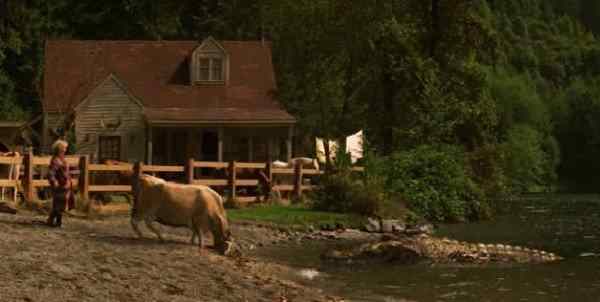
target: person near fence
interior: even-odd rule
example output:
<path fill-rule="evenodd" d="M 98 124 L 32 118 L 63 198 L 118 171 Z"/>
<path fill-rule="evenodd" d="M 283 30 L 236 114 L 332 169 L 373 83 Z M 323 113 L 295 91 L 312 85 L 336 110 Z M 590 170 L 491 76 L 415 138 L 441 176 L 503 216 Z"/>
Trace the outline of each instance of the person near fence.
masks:
<path fill-rule="evenodd" d="M 69 171 L 69 166 L 65 158 L 66 151 L 68 146 L 67 142 L 63 140 L 58 140 L 52 145 L 53 155 L 50 162 L 48 174 L 48 178 L 52 193 L 52 209 L 47 221 L 48 225 L 58 227 L 62 226 L 62 215 L 66 208 L 68 210 L 74 207 L 74 197 L 72 189 L 72 183 Z"/>
<path fill-rule="evenodd" d="M 257 170 L 257 177 L 259 181 L 259 189 L 260 191 L 263 195 L 263 201 L 265 202 L 269 200 L 271 195 L 272 187 L 271 181 L 267 175 L 266 174 L 264 170 L 260 169 L 261 170 Z"/>

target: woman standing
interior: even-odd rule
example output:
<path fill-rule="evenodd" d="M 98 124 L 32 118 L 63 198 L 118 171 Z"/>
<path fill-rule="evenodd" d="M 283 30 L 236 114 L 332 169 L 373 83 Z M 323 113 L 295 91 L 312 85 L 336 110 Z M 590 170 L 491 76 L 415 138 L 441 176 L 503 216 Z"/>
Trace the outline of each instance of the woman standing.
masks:
<path fill-rule="evenodd" d="M 67 142 L 63 140 L 58 140 L 52 145 L 53 153 L 49 167 L 48 178 L 52 193 L 53 199 L 52 209 L 47 221 L 47 225 L 58 227 L 62 226 L 62 214 L 67 206 L 68 205 L 70 210 L 73 206 L 73 196 L 71 179 L 69 171 L 69 166 L 65 158 L 66 151 L 68 146 Z"/>

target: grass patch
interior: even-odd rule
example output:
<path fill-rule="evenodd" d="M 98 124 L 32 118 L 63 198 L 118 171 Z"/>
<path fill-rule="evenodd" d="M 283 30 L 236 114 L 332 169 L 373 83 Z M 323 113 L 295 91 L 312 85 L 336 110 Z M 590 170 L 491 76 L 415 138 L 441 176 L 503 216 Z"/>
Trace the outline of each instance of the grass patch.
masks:
<path fill-rule="evenodd" d="M 341 224 L 345 227 L 360 228 L 364 223 L 366 218 L 353 214 L 347 214 L 315 211 L 303 206 L 296 205 L 290 206 L 268 205 L 257 206 L 240 209 L 231 209 L 227 210 L 228 218 L 234 221 L 247 221 L 264 222 L 282 226 L 294 226 L 307 227 L 311 225 L 317 227 L 327 224 L 333 226 L 337 224 Z"/>

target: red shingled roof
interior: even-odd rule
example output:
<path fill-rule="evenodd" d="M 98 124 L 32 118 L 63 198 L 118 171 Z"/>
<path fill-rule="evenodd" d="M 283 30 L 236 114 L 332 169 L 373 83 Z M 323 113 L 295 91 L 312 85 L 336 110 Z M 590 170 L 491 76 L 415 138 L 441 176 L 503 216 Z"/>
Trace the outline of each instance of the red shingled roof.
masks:
<path fill-rule="evenodd" d="M 271 57 L 270 43 L 263 43 L 256 41 L 218 41 L 228 53 L 230 62 L 229 79 L 226 85 L 201 86 L 189 84 L 189 60 L 191 52 L 202 43 L 194 41 L 89 41 L 51 40 L 46 43 L 43 107 L 46 112 L 64 111 L 73 108 L 83 100 L 104 80 L 113 73 L 132 95 L 142 102 L 148 119 L 175 120 L 213 120 L 226 121 L 230 120 L 259 121 L 266 120 L 286 122 L 294 122 L 294 118 L 283 109 L 273 96 L 276 86 Z M 173 112 L 185 112 L 185 114 L 173 114 Z"/>

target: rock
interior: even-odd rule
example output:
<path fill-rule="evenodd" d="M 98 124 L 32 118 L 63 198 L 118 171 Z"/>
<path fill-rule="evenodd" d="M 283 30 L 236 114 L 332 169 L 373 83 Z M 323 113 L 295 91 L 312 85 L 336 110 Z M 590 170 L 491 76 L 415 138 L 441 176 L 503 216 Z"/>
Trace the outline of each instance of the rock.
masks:
<path fill-rule="evenodd" d="M 381 224 L 379 220 L 378 219 L 368 218 L 368 221 L 366 225 L 365 226 L 366 231 L 369 232 L 380 232 L 381 230 Z"/>
<path fill-rule="evenodd" d="M 320 227 L 322 231 L 329 231 L 333 230 L 333 227 L 328 223 L 324 223 L 323 225 L 322 223 Z"/>
<path fill-rule="evenodd" d="M 425 224 L 421 224 L 416 227 L 419 231 L 425 234 L 433 234 L 434 230 L 434 226 L 432 224 L 428 223 L 423 223 Z"/>
<path fill-rule="evenodd" d="M 102 273 L 101 278 L 105 280 L 105 281 L 109 281 L 113 280 L 113 279 L 112 275 L 106 272 L 104 273 Z"/>
<path fill-rule="evenodd" d="M 403 232 L 406 228 L 405 224 L 400 220 L 390 219 L 385 219 L 387 220 L 382 220 L 381 225 L 382 232 L 386 233 L 399 232 Z"/>
<path fill-rule="evenodd" d="M 307 279 L 311 280 L 318 276 L 320 274 L 317 270 L 313 269 L 303 269 L 299 271 L 299 275 Z"/>

